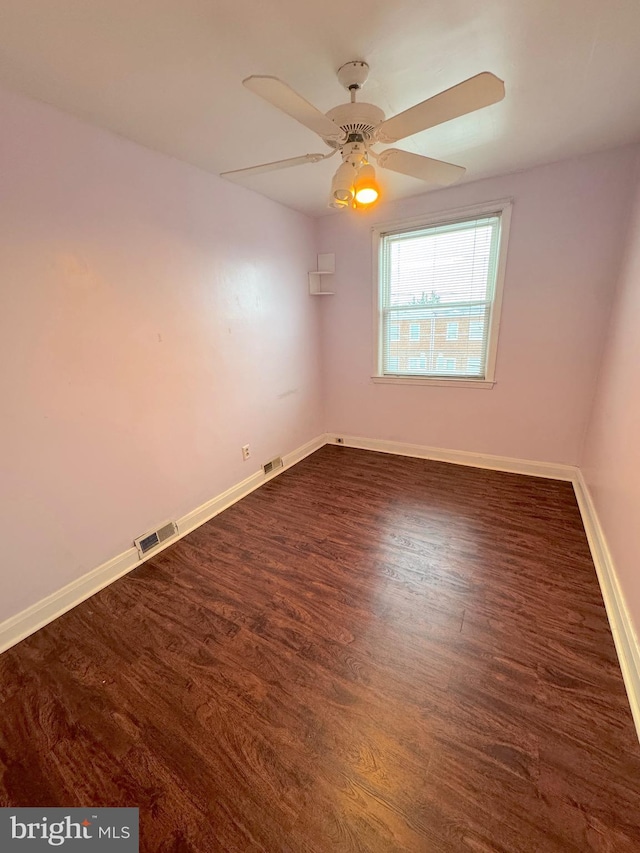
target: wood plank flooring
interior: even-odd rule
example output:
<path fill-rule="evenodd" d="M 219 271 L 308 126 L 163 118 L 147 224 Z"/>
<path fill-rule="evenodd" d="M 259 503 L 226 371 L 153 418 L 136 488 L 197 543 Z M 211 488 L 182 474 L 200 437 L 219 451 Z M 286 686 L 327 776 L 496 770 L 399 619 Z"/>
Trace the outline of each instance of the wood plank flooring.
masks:
<path fill-rule="evenodd" d="M 570 484 L 327 446 L 155 558 L 0 657 L 0 806 L 139 805 L 143 852 L 200 853 L 259 851 L 268 853 L 563 852 L 626 853 L 640 850 L 640 751 L 578 510 Z"/>

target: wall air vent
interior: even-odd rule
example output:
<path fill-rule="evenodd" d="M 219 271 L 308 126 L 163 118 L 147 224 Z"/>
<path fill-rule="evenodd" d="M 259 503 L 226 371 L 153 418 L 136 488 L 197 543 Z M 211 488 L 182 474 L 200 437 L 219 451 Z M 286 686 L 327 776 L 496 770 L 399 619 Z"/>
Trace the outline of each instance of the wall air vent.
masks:
<path fill-rule="evenodd" d="M 263 467 L 264 474 L 266 475 L 270 473 L 276 469 L 283 467 L 283 461 L 281 457 L 275 457 L 275 458 L 264 464 Z"/>
<path fill-rule="evenodd" d="M 135 545 L 141 558 L 149 553 L 171 538 L 177 535 L 178 531 L 177 525 L 173 522 L 169 522 L 158 529 L 148 533 L 134 540 Z"/>

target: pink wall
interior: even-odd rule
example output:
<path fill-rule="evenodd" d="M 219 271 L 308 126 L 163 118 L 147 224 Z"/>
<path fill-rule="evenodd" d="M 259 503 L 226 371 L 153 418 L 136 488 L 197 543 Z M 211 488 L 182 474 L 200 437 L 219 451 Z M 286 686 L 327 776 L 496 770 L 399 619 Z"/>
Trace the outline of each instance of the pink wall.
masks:
<path fill-rule="evenodd" d="M 574 159 L 494 179 L 480 181 L 382 206 L 365 217 L 337 214 L 320 221 L 320 252 L 336 252 L 336 296 L 323 298 L 323 351 L 326 422 L 330 432 L 541 461 L 577 464 L 586 423 L 612 291 L 618 269 L 630 189 L 628 177 L 637 153 L 634 147 Z M 371 245 L 371 225 L 507 197 L 514 199 L 495 387 L 491 390 L 381 385 L 370 382 L 373 364 Z"/>
<path fill-rule="evenodd" d="M 582 466 L 628 607 L 640 635 L 640 319 L 640 181 L 637 188 L 635 206 L 631 217 L 628 244 L 612 314 L 592 413 L 585 441 Z"/>
<path fill-rule="evenodd" d="M 322 432 L 317 303 L 308 294 L 306 272 L 315 265 L 314 223 L 305 217 L 219 179 L 94 128 L 43 105 L 6 92 L 0 94 L 0 267 L 2 274 L 0 389 L 2 403 L 0 620 L 14 614 L 131 546 L 133 537 L 168 519 L 176 518 L 255 472 L 264 460 L 296 448 Z M 240 447 L 250 442 L 252 459 L 242 463 Z"/>

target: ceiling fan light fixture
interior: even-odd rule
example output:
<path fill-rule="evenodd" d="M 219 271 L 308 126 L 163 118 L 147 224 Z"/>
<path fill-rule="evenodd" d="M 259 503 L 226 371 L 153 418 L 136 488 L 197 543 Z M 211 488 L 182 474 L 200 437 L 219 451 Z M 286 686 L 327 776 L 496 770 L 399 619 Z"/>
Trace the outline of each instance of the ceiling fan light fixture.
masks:
<path fill-rule="evenodd" d="M 378 200 L 380 193 L 379 185 L 376 179 L 375 171 L 373 165 L 367 164 L 360 168 L 354 187 L 354 199 L 357 204 L 367 206 L 373 204 Z"/>
<path fill-rule="evenodd" d="M 333 177 L 331 191 L 331 198 L 337 202 L 341 206 L 346 206 L 352 201 L 354 194 L 354 184 L 356 176 L 356 170 L 350 163 L 345 161 L 340 166 Z"/>
<path fill-rule="evenodd" d="M 322 161 L 340 152 L 343 162 L 333 177 L 329 205 L 335 209 L 372 207 L 380 198 L 381 193 L 374 170 L 368 161 L 371 156 L 380 168 L 421 180 L 430 185 L 446 186 L 460 180 L 465 173 L 464 167 L 431 158 L 401 149 L 389 148 L 377 153 L 374 147 L 379 144 L 387 145 L 497 103 L 505 97 L 505 83 L 490 72 L 482 72 L 420 102 L 389 118 L 385 117 L 384 111 L 376 105 L 357 101 L 356 94 L 366 80 L 370 68 L 364 60 L 356 60 L 344 64 L 338 71 L 338 78 L 351 94 L 350 102 L 338 105 L 324 114 L 279 78 L 266 75 L 252 75 L 243 81 L 244 86 L 272 106 L 318 135 L 332 150 L 327 154 L 314 153 L 221 173 L 232 179 Z"/>
<path fill-rule="evenodd" d="M 346 201 L 337 200 L 332 194 L 329 199 L 328 206 L 331 208 L 339 210 L 346 208 L 350 202 Z"/>

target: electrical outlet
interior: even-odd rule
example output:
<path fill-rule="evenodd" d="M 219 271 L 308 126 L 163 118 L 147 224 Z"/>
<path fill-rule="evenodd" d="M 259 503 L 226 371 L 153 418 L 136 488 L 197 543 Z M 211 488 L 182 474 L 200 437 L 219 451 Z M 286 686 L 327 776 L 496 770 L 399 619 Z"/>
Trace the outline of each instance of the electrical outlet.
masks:
<path fill-rule="evenodd" d="M 340 437 L 336 437 L 335 440 L 337 445 L 344 445 L 344 438 Z"/>
<path fill-rule="evenodd" d="M 245 461 L 249 459 L 250 457 L 250 447 L 247 443 L 247 445 L 242 446 L 241 450 L 242 452 L 242 459 Z"/>

